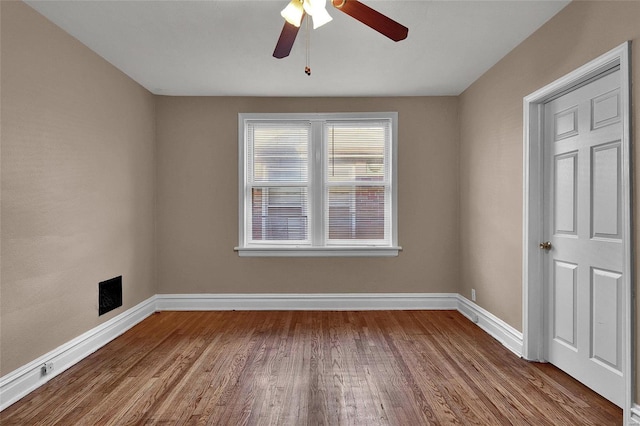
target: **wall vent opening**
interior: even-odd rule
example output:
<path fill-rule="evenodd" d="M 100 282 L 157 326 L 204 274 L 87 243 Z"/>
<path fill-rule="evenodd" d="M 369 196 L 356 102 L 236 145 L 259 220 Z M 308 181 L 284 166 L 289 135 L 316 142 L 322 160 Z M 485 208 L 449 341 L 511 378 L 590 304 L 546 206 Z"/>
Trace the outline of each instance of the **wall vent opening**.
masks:
<path fill-rule="evenodd" d="M 122 275 L 114 278 L 99 283 L 99 316 L 104 314 L 121 306 L 122 306 Z"/>

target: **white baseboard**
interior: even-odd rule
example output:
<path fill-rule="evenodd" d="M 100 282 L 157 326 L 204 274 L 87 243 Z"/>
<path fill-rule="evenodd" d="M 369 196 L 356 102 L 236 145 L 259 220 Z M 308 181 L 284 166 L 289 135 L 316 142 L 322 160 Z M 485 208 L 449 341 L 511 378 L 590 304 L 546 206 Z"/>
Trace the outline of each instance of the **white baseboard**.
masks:
<path fill-rule="evenodd" d="M 630 410 L 628 425 L 640 425 L 640 405 L 636 404 L 633 404 Z"/>
<path fill-rule="evenodd" d="M 0 412 L 29 393 L 88 356 L 135 325 L 155 312 L 155 296 L 154 296 L 66 343 L 52 351 L 0 378 Z M 42 375 L 42 365 L 47 362 L 53 362 L 53 370 L 46 375 Z"/>
<path fill-rule="evenodd" d="M 457 309 L 457 293 L 350 293 L 348 294 L 158 294 L 156 307 L 158 311 L 169 310 L 438 310 Z"/>
<path fill-rule="evenodd" d="M 473 302 L 460 295 L 457 295 L 458 303 L 457 310 L 479 326 L 482 329 L 497 340 L 504 346 L 520 357 L 522 357 L 523 351 L 523 334 L 505 322 Z"/>
<path fill-rule="evenodd" d="M 474 303 L 456 293 L 381 293 L 355 294 L 348 294 L 161 294 L 157 295 L 157 310 L 292 310 L 457 310 L 468 318 L 518 356 L 522 357 L 523 343 L 523 335 L 508 324 Z"/>
<path fill-rule="evenodd" d="M 457 310 L 470 319 L 514 353 L 521 357 L 523 342 L 522 334 L 489 312 L 456 293 L 379 293 L 355 294 L 159 294 L 154 296 L 7 375 L 0 378 L 0 412 L 7 407 L 97 350 L 155 312 L 159 311 L 218 310 L 433 310 Z M 45 362 L 53 362 L 55 370 L 44 376 L 41 370 Z"/>

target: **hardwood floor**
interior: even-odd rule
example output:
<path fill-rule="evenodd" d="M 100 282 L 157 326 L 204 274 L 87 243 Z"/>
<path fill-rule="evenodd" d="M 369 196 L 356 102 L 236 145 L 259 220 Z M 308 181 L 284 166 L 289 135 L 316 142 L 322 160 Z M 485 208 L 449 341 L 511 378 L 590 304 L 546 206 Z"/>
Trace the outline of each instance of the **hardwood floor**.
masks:
<path fill-rule="evenodd" d="M 551 365 L 522 361 L 456 311 L 283 312 L 226 312 L 164 312 L 155 314 L 59 376 L 0 413 L 0 425 L 157 425 L 209 425 L 319 425 L 361 424 L 366 425 L 622 425 L 622 411 Z"/>

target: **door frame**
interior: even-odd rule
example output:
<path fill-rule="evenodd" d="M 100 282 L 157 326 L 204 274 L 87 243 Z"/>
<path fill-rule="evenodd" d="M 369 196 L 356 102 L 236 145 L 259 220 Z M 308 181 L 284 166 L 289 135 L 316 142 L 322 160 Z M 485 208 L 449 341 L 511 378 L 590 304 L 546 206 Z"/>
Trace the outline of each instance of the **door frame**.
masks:
<path fill-rule="evenodd" d="M 524 165 L 523 272 L 523 359 L 545 362 L 545 330 L 543 325 L 544 301 L 544 289 L 543 256 L 538 246 L 543 240 L 544 211 L 543 186 L 543 172 L 544 104 L 549 101 L 584 84 L 612 67 L 619 65 L 623 133 L 621 142 L 622 186 L 622 214 L 624 239 L 623 262 L 623 296 L 622 365 L 625 383 L 624 418 L 629 420 L 634 402 L 634 329 L 633 282 L 632 185 L 630 77 L 630 56 L 631 42 L 628 41 L 524 98 Z"/>

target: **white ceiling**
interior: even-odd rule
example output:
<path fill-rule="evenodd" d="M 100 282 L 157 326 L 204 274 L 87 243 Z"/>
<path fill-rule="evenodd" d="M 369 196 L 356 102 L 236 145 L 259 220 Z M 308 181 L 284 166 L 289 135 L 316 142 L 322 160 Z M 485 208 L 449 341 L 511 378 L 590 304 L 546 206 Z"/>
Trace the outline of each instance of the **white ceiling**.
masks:
<path fill-rule="evenodd" d="M 26 0 L 28 4 L 153 93 L 171 95 L 298 96 L 384 96 L 457 95 L 544 23 L 570 2 L 565 0 L 525 1 L 436 1 L 362 0 L 367 4 L 409 28 L 408 39 L 396 43 L 330 6 L 331 0 L 327 2 L 333 21 L 311 33 L 310 52 L 312 76 L 305 75 L 305 32 L 301 30 L 289 58 L 275 59 L 272 54 L 284 22 L 279 13 L 289 0 L 145 1 L 88 1 Z"/>

